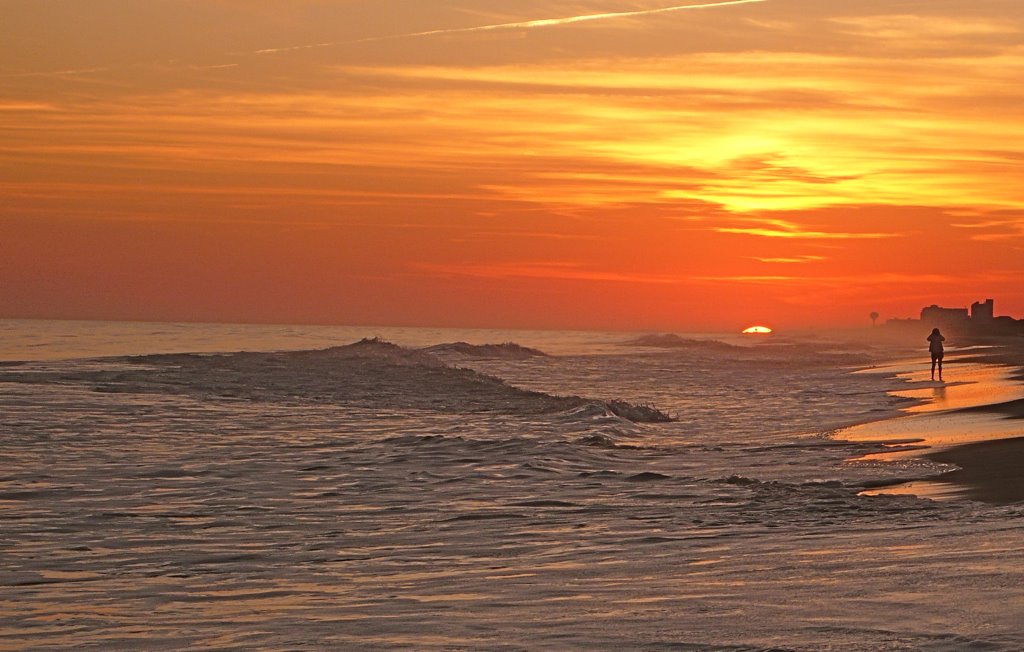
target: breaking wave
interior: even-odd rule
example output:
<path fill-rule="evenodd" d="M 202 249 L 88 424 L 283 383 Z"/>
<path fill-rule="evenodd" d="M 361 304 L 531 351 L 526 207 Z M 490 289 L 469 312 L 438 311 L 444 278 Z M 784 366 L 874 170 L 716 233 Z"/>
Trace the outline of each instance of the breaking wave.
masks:
<path fill-rule="evenodd" d="M 770 340 L 759 341 L 753 345 L 738 345 L 720 341 L 688 338 L 673 334 L 648 334 L 623 343 L 627 345 L 656 349 L 701 357 L 735 360 L 751 363 L 793 366 L 812 366 L 818 364 L 828 364 L 838 366 L 855 366 L 868 364 L 873 358 L 870 347 L 854 350 L 848 350 L 837 344 L 825 341 L 813 342 L 774 338 Z"/>
<path fill-rule="evenodd" d="M 656 348 L 676 349 L 726 351 L 738 350 L 744 348 L 716 340 L 705 340 L 689 338 L 685 338 L 675 334 L 647 334 L 625 343 L 629 345 Z"/>
<path fill-rule="evenodd" d="M 672 418 L 653 407 L 620 401 L 600 401 L 577 396 L 561 396 L 518 388 L 501 379 L 469 369 L 455 367 L 422 350 L 407 349 L 379 339 L 365 339 L 353 344 L 315 351 L 213 354 L 164 354 L 112 359 L 71 367 L 60 367 L 48 372 L 38 368 L 20 373 L 16 370 L 4 374 L 4 380 L 16 382 L 39 382 L 45 376 L 54 381 L 82 383 L 99 392 L 126 393 L 182 394 L 205 400 L 243 400 L 259 402 L 296 404 L 311 403 L 345 405 L 382 410 L 418 409 L 446 413 L 497 413 L 527 415 L 558 414 L 582 408 L 592 409 L 634 422 L 668 422 Z M 514 351 L 525 347 L 501 345 L 505 350 Z"/>
<path fill-rule="evenodd" d="M 435 345 L 421 350 L 429 353 L 439 355 L 452 355 L 488 359 L 520 360 L 537 357 L 547 357 L 546 353 L 537 349 L 523 346 L 515 343 L 509 342 L 498 344 L 475 345 L 464 342 L 455 342 Z"/>

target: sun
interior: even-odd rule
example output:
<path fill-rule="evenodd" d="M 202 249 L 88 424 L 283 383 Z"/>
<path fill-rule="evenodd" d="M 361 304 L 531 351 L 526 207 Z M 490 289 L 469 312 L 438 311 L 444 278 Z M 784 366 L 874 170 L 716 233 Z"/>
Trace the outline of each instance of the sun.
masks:
<path fill-rule="evenodd" d="M 765 326 L 752 326 L 742 331 L 742 334 L 755 335 L 765 335 L 770 334 L 774 331 L 770 328 Z"/>

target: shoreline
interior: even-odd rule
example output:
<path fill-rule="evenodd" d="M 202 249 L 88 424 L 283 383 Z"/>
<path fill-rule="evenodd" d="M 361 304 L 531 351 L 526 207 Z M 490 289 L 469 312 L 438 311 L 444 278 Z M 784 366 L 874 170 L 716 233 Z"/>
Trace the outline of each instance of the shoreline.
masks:
<path fill-rule="evenodd" d="M 952 470 L 911 479 L 902 478 L 864 484 L 864 495 L 899 494 L 939 500 L 964 498 L 994 505 L 1009 505 L 1024 502 L 1024 384 L 1024 342 L 1002 342 L 991 351 L 981 352 L 970 346 L 959 355 L 947 356 L 946 383 L 930 382 L 927 362 L 897 363 L 894 367 L 903 366 L 899 374 L 911 380 L 912 388 L 891 395 L 921 399 L 923 403 L 904 409 L 902 416 L 844 429 L 836 438 L 879 444 L 884 450 L 857 459 L 893 461 L 919 459 L 956 467 Z"/>

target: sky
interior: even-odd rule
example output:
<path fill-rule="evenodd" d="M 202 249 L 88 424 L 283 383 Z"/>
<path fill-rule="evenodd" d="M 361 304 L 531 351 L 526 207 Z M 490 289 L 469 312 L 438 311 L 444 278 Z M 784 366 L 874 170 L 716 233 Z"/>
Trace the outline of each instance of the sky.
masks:
<path fill-rule="evenodd" d="M 997 313 L 1024 317 L 1024 6 L 1020 0 L 732 0 L 543 0 L 0 0 L 0 317 L 684 331 L 731 330 L 762 323 L 779 328 L 869 326 L 873 310 L 885 318 L 916 316 L 925 304 L 959 307 L 994 297 Z"/>

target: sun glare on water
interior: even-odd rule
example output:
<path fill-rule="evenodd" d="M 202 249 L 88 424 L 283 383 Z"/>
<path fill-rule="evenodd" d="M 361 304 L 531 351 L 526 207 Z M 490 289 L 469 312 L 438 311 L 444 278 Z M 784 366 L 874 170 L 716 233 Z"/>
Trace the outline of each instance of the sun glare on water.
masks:
<path fill-rule="evenodd" d="M 742 334 L 754 335 L 765 335 L 770 334 L 773 332 L 771 328 L 763 326 L 752 326 L 742 331 Z"/>

